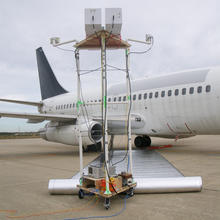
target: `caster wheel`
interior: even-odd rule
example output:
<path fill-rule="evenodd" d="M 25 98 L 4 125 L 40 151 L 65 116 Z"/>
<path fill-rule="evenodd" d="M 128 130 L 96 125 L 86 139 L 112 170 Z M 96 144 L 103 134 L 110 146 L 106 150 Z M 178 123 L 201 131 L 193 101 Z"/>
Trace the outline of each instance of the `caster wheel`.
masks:
<path fill-rule="evenodd" d="M 130 197 L 134 196 L 134 190 L 135 189 L 131 188 L 127 191 L 127 196 Z"/>
<path fill-rule="evenodd" d="M 78 193 L 78 195 L 79 199 L 83 199 L 84 197 L 84 192 L 81 188 Z"/>
<path fill-rule="evenodd" d="M 110 207 L 110 199 L 109 198 L 105 198 L 104 206 L 107 211 Z"/>

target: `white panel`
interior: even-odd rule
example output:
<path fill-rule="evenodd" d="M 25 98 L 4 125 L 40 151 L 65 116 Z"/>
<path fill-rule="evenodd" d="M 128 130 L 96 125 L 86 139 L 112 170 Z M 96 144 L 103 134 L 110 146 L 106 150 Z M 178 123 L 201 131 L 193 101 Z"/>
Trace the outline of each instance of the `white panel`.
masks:
<path fill-rule="evenodd" d="M 85 9 L 85 27 L 86 35 L 89 36 L 101 30 L 102 30 L 101 15 L 101 9 L 99 8 L 89 8 Z"/>
<path fill-rule="evenodd" d="M 105 29 L 109 32 L 115 35 L 120 35 L 121 31 L 122 23 L 122 9 L 120 8 L 106 8 L 105 11 Z"/>

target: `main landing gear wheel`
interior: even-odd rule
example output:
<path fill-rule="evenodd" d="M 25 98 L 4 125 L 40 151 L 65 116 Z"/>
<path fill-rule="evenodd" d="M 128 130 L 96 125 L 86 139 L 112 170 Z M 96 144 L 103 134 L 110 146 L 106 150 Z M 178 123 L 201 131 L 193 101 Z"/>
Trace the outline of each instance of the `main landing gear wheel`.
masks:
<path fill-rule="evenodd" d="M 149 147 L 151 144 L 151 139 L 150 137 L 145 135 L 146 136 L 137 136 L 134 141 L 135 146 L 138 148 Z"/>
<path fill-rule="evenodd" d="M 83 199 L 84 197 L 84 192 L 81 188 L 78 193 L 78 195 L 79 199 Z"/>
<path fill-rule="evenodd" d="M 104 205 L 104 206 L 107 211 L 110 207 L 110 199 L 109 198 L 105 198 Z"/>

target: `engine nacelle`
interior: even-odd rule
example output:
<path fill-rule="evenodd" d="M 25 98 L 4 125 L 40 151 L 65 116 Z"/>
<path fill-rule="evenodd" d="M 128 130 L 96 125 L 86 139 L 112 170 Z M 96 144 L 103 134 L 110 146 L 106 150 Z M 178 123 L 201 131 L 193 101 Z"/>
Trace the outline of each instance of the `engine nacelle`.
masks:
<path fill-rule="evenodd" d="M 39 130 L 41 138 L 42 138 L 48 141 L 56 142 L 71 145 L 78 145 L 79 141 L 78 137 L 79 129 L 81 130 L 82 139 L 82 143 L 84 147 L 85 146 L 97 143 L 101 141 L 102 137 L 102 127 L 100 123 L 93 121 L 89 121 L 89 122 L 78 125 L 62 125 L 62 126 L 55 123 L 49 123 L 43 128 Z"/>

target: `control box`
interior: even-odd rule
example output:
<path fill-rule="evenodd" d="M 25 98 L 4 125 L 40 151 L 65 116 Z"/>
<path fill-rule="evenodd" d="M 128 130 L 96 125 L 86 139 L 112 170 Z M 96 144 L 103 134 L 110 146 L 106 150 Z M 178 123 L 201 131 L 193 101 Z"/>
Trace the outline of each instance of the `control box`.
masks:
<path fill-rule="evenodd" d="M 99 179 L 100 178 L 104 178 L 105 176 L 105 171 L 104 167 L 100 167 L 90 166 L 88 168 L 88 175 L 93 178 Z M 116 167 L 114 166 L 109 166 L 109 175 L 110 177 L 115 176 L 116 176 Z"/>
<path fill-rule="evenodd" d="M 120 8 L 106 8 L 105 11 L 105 30 L 115 35 L 119 35 L 121 34 L 122 20 L 122 9 Z"/>
<path fill-rule="evenodd" d="M 102 30 L 101 12 L 101 8 L 86 8 L 85 11 L 85 29 L 86 35 L 87 37 L 98 32 Z"/>

